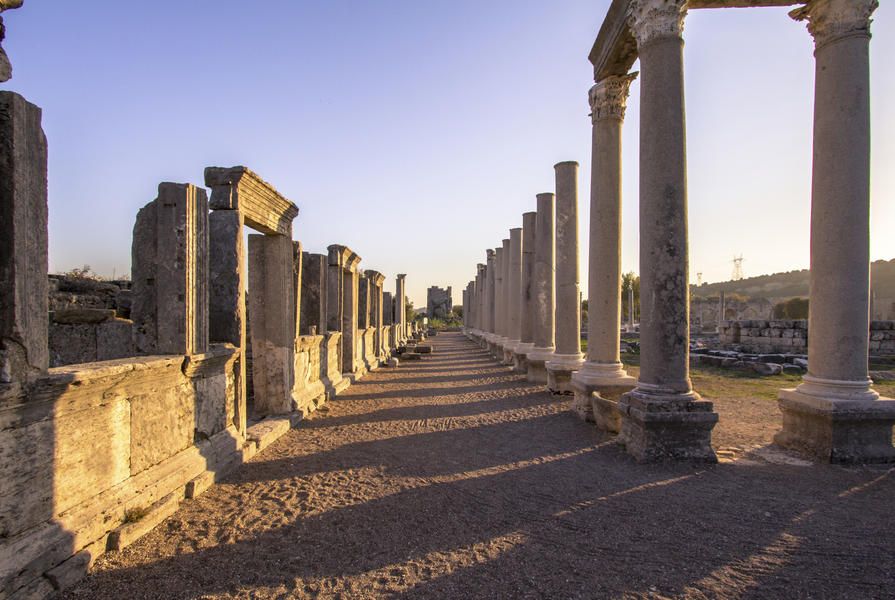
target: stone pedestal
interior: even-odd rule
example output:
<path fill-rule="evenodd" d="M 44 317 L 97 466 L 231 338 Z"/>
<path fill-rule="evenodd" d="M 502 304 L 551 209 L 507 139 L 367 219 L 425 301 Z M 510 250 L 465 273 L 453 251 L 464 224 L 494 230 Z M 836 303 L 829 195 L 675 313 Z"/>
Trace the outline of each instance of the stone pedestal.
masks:
<path fill-rule="evenodd" d="M 711 403 L 702 401 L 692 389 L 689 374 L 689 289 L 682 28 L 685 11 L 683 0 L 632 0 L 629 26 L 637 41 L 641 68 L 640 210 L 641 334 L 641 368 L 637 388 L 621 397 L 619 405 L 622 420 L 620 438 L 629 452 L 640 460 L 666 459 L 712 461 L 717 460 L 710 445 L 712 428 L 718 420 Z"/>
<path fill-rule="evenodd" d="M 535 331 L 535 347 L 527 354 L 528 370 L 528 380 L 534 383 L 547 384 L 546 362 L 552 359 L 554 354 L 555 316 L 555 224 L 554 216 L 555 198 L 553 193 L 542 193 L 537 196 L 537 228 L 535 244 L 536 251 L 535 258 L 533 312 Z"/>
<path fill-rule="evenodd" d="M 556 185 L 556 240 L 555 245 L 556 259 L 555 354 L 546 364 L 548 375 L 547 387 L 554 393 L 572 393 L 571 376 L 583 365 L 584 357 L 580 350 L 581 309 L 580 300 L 578 254 L 577 180 L 578 162 L 563 162 L 555 165 Z"/>
<path fill-rule="evenodd" d="M 621 130 L 630 84 L 635 75 L 609 77 L 597 83 L 589 92 L 592 124 L 592 164 L 588 291 L 589 305 L 587 361 L 572 377 L 574 395 L 573 410 L 583 419 L 597 422 L 599 428 L 616 433 L 620 430 L 620 414 L 617 407 L 618 397 L 634 388 L 636 381 L 626 373 L 620 360 L 621 282 Z M 601 411 L 596 416 L 593 409 L 598 404 Z"/>
<path fill-rule="evenodd" d="M 25 383 L 46 373 L 49 364 L 48 341 L 48 282 L 47 141 L 41 126 L 41 109 L 14 92 L 0 91 L 0 212 L 0 385 Z"/>
<path fill-rule="evenodd" d="M 814 38 L 816 59 L 811 224 L 810 315 L 808 327 L 808 373 L 796 390 L 781 390 L 779 403 L 783 416 L 783 430 L 774 438 L 778 444 L 808 452 L 826 462 L 893 462 L 892 429 L 895 418 L 895 401 L 878 397 L 868 376 L 869 316 L 870 125 L 869 70 L 870 17 L 878 3 L 874 0 L 816 0 L 790 13 L 796 19 L 808 21 L 808 29 Z"/>

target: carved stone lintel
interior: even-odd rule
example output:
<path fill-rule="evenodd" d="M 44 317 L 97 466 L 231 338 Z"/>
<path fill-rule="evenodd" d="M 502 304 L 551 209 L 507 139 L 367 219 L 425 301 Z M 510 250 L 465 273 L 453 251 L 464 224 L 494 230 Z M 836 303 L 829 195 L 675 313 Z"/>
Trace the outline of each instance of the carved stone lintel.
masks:
<path fill-rule="evenodd" d="M 807 28 L 814 39 L 816 47 L 839 38 L 856 34 L 864 34 L 870 36 L 871 15 L 878 6 L 878 0 L 810 0 L 806 5 L 790 11 L 789 16 L 798 21 L 808 21 Z"/>
<path fill-rule="evenodd" d="M 655 39 L 666 37 L 682 37 L 684 22 L 687 10 L 686 0 L 630 0 L 630 10 L 627 21 L 639 48 Z"/>
<path fill-rule="evenodd" d="M 612 118 L 623 120 L 625 115 L 626 103 L 629 93 L 630 84 L 639 74 L 635 72 L 622 76 L 612 76 L 604 78 L 590 88 L 588 96 L 591 113 L 592 122 L 596 123 L 598 120 Z"/>

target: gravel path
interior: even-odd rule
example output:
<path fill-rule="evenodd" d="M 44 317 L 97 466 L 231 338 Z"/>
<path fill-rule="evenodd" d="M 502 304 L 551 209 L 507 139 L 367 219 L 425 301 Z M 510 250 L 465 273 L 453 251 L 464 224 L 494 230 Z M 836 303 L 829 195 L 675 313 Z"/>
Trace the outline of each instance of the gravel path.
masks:
<path fill-rule="evenodd" d="M 895 596 L 895 473 L 885 468 L 857 468 L 773 463 L 751 455 L 714 466 L 638 465 L 608 439 L 567 411 L 567 397 L 553 397 L 499 366 L 459 333 L 432 337 L 436 352 L 422 361 L 372 373 L 290 433 L 123 552 L 100 558 L 91 576 L 65 595 L 70 598 L 370 598 L 374 597 L 447 598 L 879 598 Z M 729 445 L 737 441 L 723 429 L 724 420 L 736 418 L 735 406 L 724 406 L 719 427 Z"/>

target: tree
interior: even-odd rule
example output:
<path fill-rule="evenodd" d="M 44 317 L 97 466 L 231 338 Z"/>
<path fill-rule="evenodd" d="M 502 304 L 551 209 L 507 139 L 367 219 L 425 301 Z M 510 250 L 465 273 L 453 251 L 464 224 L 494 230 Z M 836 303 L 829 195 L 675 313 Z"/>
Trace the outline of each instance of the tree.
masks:
<path fill-rule="evenodd" d="M 809 300 L 806 298 L 796 297 L 776 304 L 773 309 L 773 315 L 775 319 L 808 319 Z"/>
<path fill-rule="evenodd" d="M 405 319 L 407 323 L 411 323 L 415 320 L 416 316 L 413 303 L 411 300 L 407 299 L 405 302 Z"/>
<path fill-rule="evenodd" d="M 463 318 L 464 310 L 463 306 L 454 306 L 452 310 L 454 317 L 461 319 Z"/>

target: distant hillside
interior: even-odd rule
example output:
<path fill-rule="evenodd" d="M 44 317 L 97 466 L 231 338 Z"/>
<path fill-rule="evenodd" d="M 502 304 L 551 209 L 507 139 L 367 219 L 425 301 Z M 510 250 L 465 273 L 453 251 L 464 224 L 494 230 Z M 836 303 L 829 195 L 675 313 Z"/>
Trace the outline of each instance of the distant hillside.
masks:
<path fill-rule="evenodd" d="M 722 291 L 726 294 L 733 293 L 748 297 L 775 300 L 799 296 L 807 297 L 809 292 L 809 270 L 800 270 L 748 278 L 737 281 L 731 281 L 690 286 L 694 295 L 702 298 L 717 297 Z M 872 287 L 878 298 L 895 298 L 895 259 L 887 261 L 874 261 L 871 266 L 871 277 Z"/>

